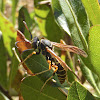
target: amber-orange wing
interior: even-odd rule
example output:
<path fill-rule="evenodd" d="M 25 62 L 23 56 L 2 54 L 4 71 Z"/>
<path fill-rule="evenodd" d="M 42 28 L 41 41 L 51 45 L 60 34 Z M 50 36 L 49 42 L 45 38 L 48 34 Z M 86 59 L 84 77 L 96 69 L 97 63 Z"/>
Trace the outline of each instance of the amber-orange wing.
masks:
<path fill-rule="evenodd" d="M 86 52 L 79 48 L 75 46 L 62 44 L 61 43 L 51 42 L 53 46 L 57 47 L 62 50 L 71 52 L 75 53 L 84 57 L 88 57 L 87 56 Z"/>
<path fill-rule="evenodd" d="M 69 66 L 58 56 L 50 49 L 47 47 L 46 48 L 47 52 L 48 52 L 54 57 L 55 57 L 62 66 L 64 69 L 65 70 L 67 71 L 68 68 L 79 80 L 80 81 L 79 77 L 75 74 Z"/>
<path fill-rule="evenodd" d="M 29 49 L 33 48 L 31 46 L 31 42 L 25 38 L 25 37 L 21 31 L 17 30 L 17 34 L 16 43 L 15 43 L 20 54 L 24 51 L 28 49 Z M 23 67 L 26 69 L 28 74 L 33 75 L 33 74 L 29 68 L 23 63 Z M 21 60 L 22 62 L 22 59 Z"/>
<path fill-rule="evenodd" d="M 31 42 L 25 38 L 25 37 L 21 31 L 17 30 L 17 36 L 16 41 L 16 45 L 20 53 L 21 53 L 25 50 L 33 48 L 31 46 Z"/>

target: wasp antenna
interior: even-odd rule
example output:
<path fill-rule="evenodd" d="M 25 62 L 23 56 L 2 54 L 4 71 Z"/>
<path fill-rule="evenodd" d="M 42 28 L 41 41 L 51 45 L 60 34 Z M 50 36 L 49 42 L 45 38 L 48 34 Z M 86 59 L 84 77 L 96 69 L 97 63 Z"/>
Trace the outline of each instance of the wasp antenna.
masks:
<path fill-rule="evenodd" d="M 32 36 L 31 32 L 28 27 L 25 21 L 23 21 L 23 22 L 25 26 L 29 32 L 31 36 L 31 40 L 32 40 Z"/>

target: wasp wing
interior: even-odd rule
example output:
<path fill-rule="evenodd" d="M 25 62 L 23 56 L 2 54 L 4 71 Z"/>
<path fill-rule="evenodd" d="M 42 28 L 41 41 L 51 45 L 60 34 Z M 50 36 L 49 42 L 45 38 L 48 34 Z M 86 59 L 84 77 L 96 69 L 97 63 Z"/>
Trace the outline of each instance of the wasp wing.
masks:
<path fill-rule="evenodd" d="M 83 57 L 87 57 L 87 56 L 86 52 L 75 46 L 62 44 L 61 43 L 51 42 L 52 45 L 61 49 L 62 50 L 71 52 L 75 53 L 79 55 L 82 55 Z"/>
<path fill-rule="evenodd" d="M 68 69 L 80 80 L 78 76 L 74 73 L 70 67 L 58 56 L 50 49 L 47 47 L 46 48 L 47 52 L 49 52 L 53 57 L 57 59 L 57 61 L 61 64 L 65 71 L 66 70 L 67 72 Z"/>

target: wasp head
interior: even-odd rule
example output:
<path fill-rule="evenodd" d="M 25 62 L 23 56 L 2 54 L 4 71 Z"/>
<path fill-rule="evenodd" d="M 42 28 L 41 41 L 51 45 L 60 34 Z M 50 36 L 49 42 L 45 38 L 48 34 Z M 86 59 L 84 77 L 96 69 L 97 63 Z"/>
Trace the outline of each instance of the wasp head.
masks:
<path fill-rule="evenodd" d="M 37 49 L 39 46 L 40 42 L 38 37 L 34 37 L 32 41 L 32 48 Z"/>

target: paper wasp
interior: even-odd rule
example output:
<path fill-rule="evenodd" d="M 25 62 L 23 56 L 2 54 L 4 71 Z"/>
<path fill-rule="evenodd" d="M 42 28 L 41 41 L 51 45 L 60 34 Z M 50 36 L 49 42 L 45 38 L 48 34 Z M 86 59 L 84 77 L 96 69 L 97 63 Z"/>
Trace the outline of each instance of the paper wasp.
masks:
<path fill-rule="evenodd" d="M 34 54 L 38 55 L 38 54 L 42 53 L 46 58 L 46 59 L 49 64 L 49 69 L 50 71 L 52 66 L 53 67 L 55 68 L 55 69 L 52 76 L 48 79 L 46 81 L 43 86 L 41 90 L 42 90 L 46 83 L 51 79 L 52 79 L 52 78 L 55 74 L 56 72 L 58 77 L 58 78 L 61 84 L 64 83 L 64 82 L 66 78 L 66 72 L 68 68 L 78 79 L 79 79 L 78 77 L 62 59 L 54 53 L 53 49 L 52 51 L 53 46 L 55 46 L 61 49 L 62 50 L 67 51 L 67 50 L 74 53 L 81 55 L 84 57 L 87 57 L 87 53 L 86 55 L 85 51 L 82 50 L 75 46 L 67 45 L 59 43 L 48 41 L 50 40 L 44 39 L 39 40 L 39 39 L 38 37 L 34 37 L 32 40 L 32 34 L 31 36 L 31 40 L 30 42 L 33 49 L 34 47 L 34 51 L 25 58 L 20 64 L 22 64 L 29 58 Z M 34 74 L 37 75 L 43 73 L 47 71 L 49 71 L 47 70 L 39 73 Z M 16 46 L 17 48 L 17 43 L 21 42 L 22 42 L 24 41 L 20 41 L 16 42 Z M 24 23 L 25 25 L 28 30 L 29 30 L 25 22 Z"/>

